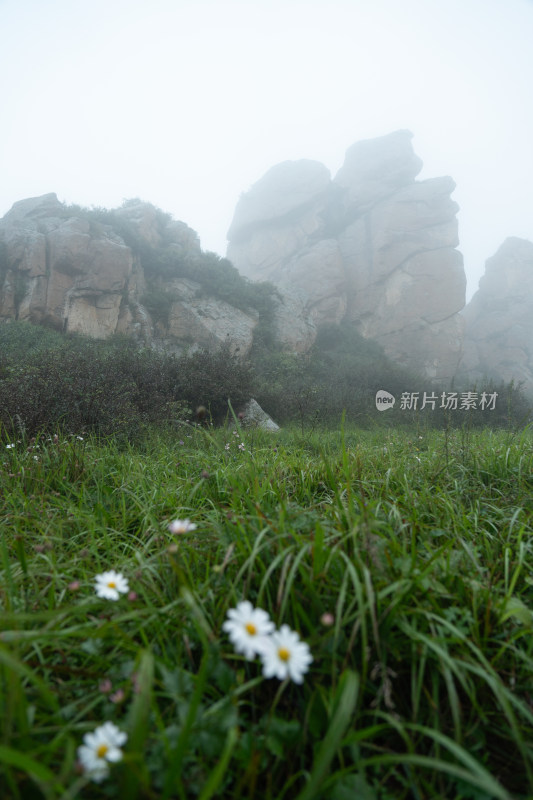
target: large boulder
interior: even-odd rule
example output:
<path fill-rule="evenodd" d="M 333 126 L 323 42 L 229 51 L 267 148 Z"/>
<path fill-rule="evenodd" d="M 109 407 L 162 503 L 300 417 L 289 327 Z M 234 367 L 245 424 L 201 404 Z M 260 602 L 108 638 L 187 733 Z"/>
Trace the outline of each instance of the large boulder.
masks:
<path fill-rule="evenodd" d="M 328 169 L 318 162 L 306 160 L 284 162 L 269 170 L 238 202 L 228 234 L 229 242 L 227 256 L 241 273 L 254 280 L 269 280 L 277 285 L 288 277 L 290 282 L 290 260 L 304 249 L 327 235 L 327 210 L 338 190 L 333 187 Z"/>
<path fill-rule="evenodd" d="M 356 142 L 347 150 L 344 163 L 335 177 L 335 182 L 346 190 L 348 210 L 351 216 L 358 215 L 369 209 L 382 199 L 389 196 L 404 186 L 412 184 L 416 176 L 421 170 L 423 165 L 421 159 L 414 153 L 411 142 L 413 136 L 411 132 L 406 130 L 399 130 L 391 134 L 373 139 Z"/>
<path fill-rule="evenodd" d="M 271 170 L 239 201 L 229 233 L 228 255 L 240 272 L 251 278 L 273 281 L 283 294 L 298 297 L 304 314 L 317 328 L 346 319 L 353 321 L 364 336 L 380 341 L 389 356 L 432 379 L 451 379 L 461 354 L 462 322 L 456 315 L 464 307 L 466 283 L 462 257 L 458 250 L 457 205 L 451 198 L 455 185 L 451 177 L 414 181 L 423 164 L 413 151 L 409 131 L 399 131 L 378 139 L 359 142 L 349 148 L 344 164 L 331 182 L 325 168 L 315 162 L 286 162 Z M 300 352 L 308 349 L 308 344 L 294 345 L 294 327 L 278 325 L 278 331 L 287 348 Z"/>
<path fill-rule="evenodd" d="M 39 198 L 33 198 L 16 203 L 0 222 L 0 238 L 4 253 L 3 278 L 0 290 L 0 318 L 15 318 L 39 323 L 43 322 L 62 330 L 103 338 L 115 331 L 123 295 L 134 268 L 133 254 L 121 239 L 108 228 L 93 229 L 88 219 L 73 215 L 52 193 Z"/>
<path fill-rule="evenodd" d="M 472 380 L 487 376 L 506 381 L 514 380 L 522 383 L 528 394 L 533 394 L 533 241 L 512 237 L 505 240 L 494 256 L 487 260 L 484 275 L 479 282 L 479 288 L 462 314 L 465 322 L 465 343 L 461 372 Z"/>
<path fill-rule="evenodd" d="M 245 405 L 239 413 L 240 420 L 243 427 L 253 428 L 257 428 L 271 432 L 276 432 L 281 429 L 261 407 L 253 397 Z"/>
<path fill-rule="evenodd" d="M 308 312 L 306 298 L 304 294 L 298 289 L 291 289 L 278 293 L 274 300 L 274 310 L 272 324 L 274 333 L 277 340 L 283 343 L 289 352 L 302 354 L 308 352 L 315 341 L 317 334 L 317 327 L 313 320 Z"/>
<path fill-rule="evenodd" d="M 346 289 L 346 277 L 338 241 L 334 239 L 321 239 L 299 250 L 284 266 L 277 285 L 282 294 L 287 291 L 298 291 L 305 286 L 305 304 L 308 315 L 316 324 L 334 322 L 340 322 L 345 316 L 347 304 Z"/>
<path fill-rule="evenodd" d="M 243 194 L 238 202 L 227 238 L 235 242 L 245 237 L 259 226 L 265 226 L 274 220 L 279 221 L 285 218 L 290 218 L 296 213 L 299 217 L 303 209 L 312 205 L 328 190 L 330 183 L 330 174 L 326 167 L 319 162 L 305 159 L 297 161 L 286 161 L 271 168 L 247 193 Z"/>
<path fill-rule="evenodd" d="M 452 379 L 461 354 L 461 323 L 455 316 L 464 307 L 466 284 L 462 255 L 458 250 L 457 204 L 449 198 L 456 184 L 449 178 L 439 178 L 412 184 L 399 190 L 376 205 L 348 226 L 339 236 L 339 245 L 345 267 L 348 287 L 348 318 L 357 324 L 361 333 L 380 342 L 389 356 L 428 377 L 446 380 Z"/>
<path fill-rule="evenodd" d="M 220 299 L 202 293 L 200 284 L 186 279 L 175 279 L 168 282 L 168 289 L 174 298 L 171 306 L 167 325 L 160 330 L 160 335 L 165 341 L 166 349 L 172 349 L 172 341 L 189 344 L 189 353 L 199 349 L 215 350 L 222 345 L 228 345 L 230 353 L 241 357 L 247 356 L 253 344 L 253 333 L 258 321 L 258 313 L 253 311 L 245 312 Z"/>
<path fill-rule="evenodd" d="M 229 344 L 231 352 L 246 356 L 250 349 L 258 316 L 255 311 L 245 312 L 216 297 L 194 280 L 178 279 L 164 272 L 156 276 L 145 274 L 144 264 L 152 270 L 151 257 L 162 253 L 185 260 L 190 264 L 202 258 L 198 234 L 182 222 L 176 221 L 150 204 L 131 200 L 111 214 L 89 214 L 76 207 L 69 207 L 59 202 L 54 193 L 17 202 L 0 222 L 0 319 L 20 319 L 48 325 L 63 331 L 101 338 L 117 333 L 132 335 L 145 345 L 181 352 L 200 348 L 215 349 L 222 344 Z M 165 313 L 157 315 L 144 303 L 151 290 L 162 303 Z"/>

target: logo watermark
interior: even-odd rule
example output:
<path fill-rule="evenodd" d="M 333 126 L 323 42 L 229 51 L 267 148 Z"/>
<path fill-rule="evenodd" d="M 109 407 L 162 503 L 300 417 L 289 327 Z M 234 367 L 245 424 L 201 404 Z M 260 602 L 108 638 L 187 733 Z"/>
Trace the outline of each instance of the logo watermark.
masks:
<path fill-rule="evenodd" d="M 433 410 L 437 408 L 448 410 L 494 410 L 498 393 L 476 392 L 469 391 L 465 392 L 448 392 L 444 391 L 439 394 L 425 392 L 402 392 L 399 405 L 400 410 L 422 410 L 426 408 Z M 396 397 L 384 389 L 377 391 L 375 398 L 376 408 L 380 411 L 385 411 L 395 406 Z"/>
<path fill-rule="evenodd" d="M 396 401 L 394 396 L 388 392 L 384 390 L 380 390 L 376 393 L 375 400 L 376 408 L 380 411 L 385 411 L 389 409 L 393 408 Z"/>

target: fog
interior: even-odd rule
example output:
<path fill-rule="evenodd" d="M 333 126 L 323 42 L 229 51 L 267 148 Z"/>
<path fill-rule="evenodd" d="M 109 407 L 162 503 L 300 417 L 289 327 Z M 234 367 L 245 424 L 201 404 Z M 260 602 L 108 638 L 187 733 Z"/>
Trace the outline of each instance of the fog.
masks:
<path fill-rule="evenodd" d="M 419 179 L 451 174 L 458 185 L 453 196 L 459 205 L 460 248 L 464 255 L 469 297 L 475 291 L 485 263 L 508 235 L 533 239 L 533 103 L 533 3 L 528 0 L 303 0 L 149 0 L 94 0 L 90 3 L 65 0 L 0 0 L 1 51 L 0 216 L 19 199 L 54 191 L 63 202 L 112 208 L 131 196 L 150 201 L 198 231 L 203 248 L 225 254 L 227 232 L 238 197 L 278 161 L 311 157 L 337 172 L 351 143 L 406 128 L 414 132 L 413 147 L 425 164 Z"/>

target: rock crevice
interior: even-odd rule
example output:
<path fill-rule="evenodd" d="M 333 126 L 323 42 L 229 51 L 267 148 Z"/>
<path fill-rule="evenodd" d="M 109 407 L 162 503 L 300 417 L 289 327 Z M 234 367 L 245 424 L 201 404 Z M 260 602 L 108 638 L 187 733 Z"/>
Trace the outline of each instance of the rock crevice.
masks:
<path fill-rule="evenodd" d="M 451 370 L 460 357 L 461 345 L 457 337 L 459 322 L 455 317 L 465 304 L 466 279 L 458 247 L 457 205 L 451 198 L 456 183 L 448 176 L 416 182 L 423 162 L 413 153 L 410 131 L 398 131 L 387 136 L 357 143 L 348 149 L 344 164 L 332 181 L 325 166 L 312 161 L 285 162 L 271 169 L 239 201 L 228 234 L 228 256 L 241 273 L 255 280 L 270 280 L 283 291 L 300 297 L 302 315 L 311 318 L 316 330 L 322 325 L 350 319 L 365 337 L 381 341 L 388 355 L 416 371 L 440 380 L 452 379 Z M 278 335 L 282 340 L 289 339 L 279 318 Z"/>

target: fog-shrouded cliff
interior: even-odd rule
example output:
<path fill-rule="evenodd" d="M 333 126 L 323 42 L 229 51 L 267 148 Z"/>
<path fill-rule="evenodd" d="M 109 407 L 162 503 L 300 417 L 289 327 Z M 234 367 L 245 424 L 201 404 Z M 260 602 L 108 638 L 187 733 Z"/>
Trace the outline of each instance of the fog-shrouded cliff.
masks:
<path fill-rule="evenodd" d="M 464 354 L 460 369 L 462 376 L 470 380 L 476 380 L 488 375 L 507 382 L 512 380 L 523 385 L 528 394 L 533 395 L 533 242 L 515 237 L 508 237 L 493 257 L 487 259 L 484 276 L 480 280 L 479 288 L 462 314 L 465 321 Z"/>
<path fill-rule="evenodd" d="M 178 352 L 227 344 L 231 351 L 245 358 L 266 318 L 283 350 L 296 353 L 309 352 L 321 327 L 345 321 L 353 324 L 364 337 L 377 341 L 395 362 L 435 382 L 474 382 L 486 376 L 520 382 L 533 394 L 533 242 L 510 237 L 487 263 L 486 274 L 471 302 L 465 307 L 466 280 L 459 245 L 457 205 L 452 198 L 455 184 L 449 176 L 417 181 L 422 164 L 413 150 L 410 131 L 397 131 L 381 138 L 356 143 L 348 149 L 343 166 L 332 179 L 325 165 L 313 160 L 287 161 L 272 167 L 238 202 L 228 236 L 227 260 L 201 250 L 198 233 L 150 204 L 132 199 L 113 211 L 66 206 L 54 194 L 18 201 L 0 221 L 0 320 L 20 319 L 102 339 L 117 332 L 134 336 L 141 345 Z"/>
<path fill-rule="evenodd" d="M 387 136 L 354 144 L 348 151 L 343 165 L 333 180 L 322 163 L 306 160 L 286 162 L 275 166 L 240 199 L 228 235 L 228 257 L 242 273 L 252 278 L 273 281 L 287 297 L 286 314 L 279 313 L 279 329 L 296 327 L 299 320 L 310 317 L 316 326 L 345 319 L 353 321 L 364 336 L 380 341 L 389 357 L 429 377 L 447 380 L 453 376 L 461 355 L 463 322 L 459 314 L 465 303 L 466 280 L 458 244 L 457 204 L 450 198 L 456 185 L 449 176 L 420 181 L 415 180 L 423 164 L 413 151 L 410 131 L 398 131 Z"/>

